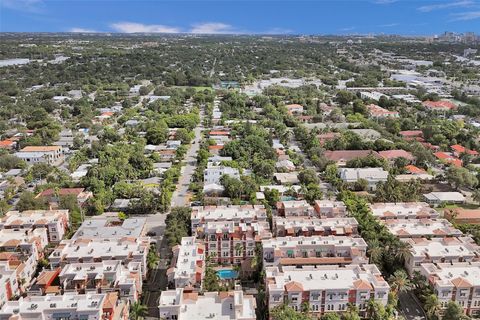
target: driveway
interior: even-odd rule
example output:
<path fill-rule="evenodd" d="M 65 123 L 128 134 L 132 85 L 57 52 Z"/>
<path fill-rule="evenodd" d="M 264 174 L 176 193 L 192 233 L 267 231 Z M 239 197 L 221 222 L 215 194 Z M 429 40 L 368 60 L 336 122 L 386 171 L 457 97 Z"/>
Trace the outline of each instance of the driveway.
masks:
<path fill-rule="evenodd" d="M 413 293 L 409 292 L 403 292 L 399 294 L 400 311 L 404 316 L 408 320 L 427 320 L 426 316 L 418 300 L 414 297 Z"/>

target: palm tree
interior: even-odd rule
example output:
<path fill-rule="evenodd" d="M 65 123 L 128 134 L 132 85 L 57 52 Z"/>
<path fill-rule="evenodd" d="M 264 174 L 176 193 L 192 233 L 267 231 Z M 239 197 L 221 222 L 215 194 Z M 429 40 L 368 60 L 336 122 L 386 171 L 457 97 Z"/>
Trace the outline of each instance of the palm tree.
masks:
<path fill-rule="evenodd" d="M 150 248 L 150 249 L 147 256 L 147 266 L 149 270 L 154 269 L 158 266 L 159 260 L 159 258 L 156 252 L 155 251 L 156 249 L 154 245 L 153 244 Z"/>
<path fill-rule="evenodd" d="M 428 296 L 427 296 L 425 300 L 424 307 L 426 313 L 430 319 L 439 319 L 442 308 L 437 295 L 436 294 L 432 294 Z"/>
<path fill-rule="evenodd" d="M 130 319 L 135 320 L 143 319 L 143 317 L 147 315 L 148 310 L 147 306 L 144 305 L 139 302 L 136 302 L 132 304 L 130 308 Z"/>
<path fill-rule="evenodd" d="M 382 246 L 379 240 L 375 238 L 369 242 L 368 248 L 368 252 L 370 259 L 370 263 L 374 263 L 378 261 L 380 261 L 382 254 L 383 251 Z"/>
<path fill-rule="evenodd" d="M 403 262 L 410 256 L 411 252 L 411 246 L 410 244 L 406 242 L 400 241 L 398 245 L 395 253 L 395 257 Z"/>
<path fill-rule="evenodd" d="M 404 292 L 412 290 L 414 286 L 413 284 L 408 277 L 407 273 L 403 270 L 396 270 L 393 275 L 391 275 L 389 279 L 391 284 L 392 292 L 396 294 L 400 292 Z"/>
<path fill-rule="evenodd" d="M 472 195 L 472 199 L 478 203 L 480 206 L 480 189 L 478 189 L 474 191 Z"/>

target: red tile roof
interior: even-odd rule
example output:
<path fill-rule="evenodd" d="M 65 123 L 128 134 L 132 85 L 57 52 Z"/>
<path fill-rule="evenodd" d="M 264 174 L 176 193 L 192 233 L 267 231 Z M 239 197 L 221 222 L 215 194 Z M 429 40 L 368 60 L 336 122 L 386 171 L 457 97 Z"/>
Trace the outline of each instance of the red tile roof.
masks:
<path fill-rule="evenodd" d="M 404 137 L 423 137 L 423 132 L 420 130 L 408 130 L 406 131 L 400 131 L 399 134 Z"/>
<path fill-rule="evenodd" d="M 326 151 L 324 154 L 327 159 L 333 161 L 337 161 L 335 162 L 342 160 L 347 161 L 352 160 L 358 158 L 363 158 L 372 155 L 378 158 L 381 156 L 375 151 L 371 150 L 338 150 L 336 151 Z"/>
<path fill-rule="evenodd" d="M 412 154 L 411 153 L 401 149 L 399 150 L 393 150 L 381 151 L 379 152 L 380 156 L 386 159 L 394 159 L 402 157 L 403 158 L 410 160 L 414 160 L 414 158 Z"/>
<path fill-rule="evenodd" d="M 455 104 L 449 101 L 442 100 L 440 101 L 431 101 L 427 100 L 422 103 L 426 108 L 431 109 L 450 109 L 448 110 L 456 109 L 457 107 Z"/>
<path fill-rule="evenodd" d="M 426 172 L 426 171 L 413 165 L 407 165 L 405 168 L 406 170 L 412 174 L 425 174 Z"/>
<path fill-rule="evenodd" d="M 61 196 L 71 195 L 72 194 L 77 196 L 84 191 L 84 188 L 64 188 L 58 190 L 58 195 Z M 37 197 L 49 197 L 55 195 L 55 190 L 53 189 L 47 189 L 37 195 Z"/>

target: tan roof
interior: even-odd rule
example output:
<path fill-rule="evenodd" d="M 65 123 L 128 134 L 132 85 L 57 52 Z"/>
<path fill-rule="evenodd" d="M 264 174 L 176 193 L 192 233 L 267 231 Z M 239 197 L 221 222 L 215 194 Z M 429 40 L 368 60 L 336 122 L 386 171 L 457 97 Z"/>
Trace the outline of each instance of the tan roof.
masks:
<path fill-rule="evenodd" d="M 107 295 L 103 304 L 103 308 L 106 309 L 113 309 L 117 306 L 116 305 L 118 299 L 118 295 L 117 292 L 109 292 L 111 293 L 107 293 Z"/>
<path fill-rule="evenodd" d="M 366 280 L 360 279 L 353 283 L 354 287 L 354 288 L 359 289 L 367 290 L 371 290 L 373 289 L 371 285 Z"/>
<path fill-rule="evenodd" d="M 287 292 L 292 291 L 303 291 L 303 285 L 301 283 L 294 281 L 288 282 L 290 283 L 285 284 L 285 289 Z"/>
<path fill-rule="evenodd" d="M 462 277 L 457 277 L 459 278 L 456 278 L 451 281 L 454 286 L 459 288 L 472 287 L 472 284 L 466 280 L 466 279 Z"/>
<path fill-rule="evenodd" d="M 28 146 L 26 147 L 25 147 L 20 151 L 25 152 L 43 152 L 56 151 L 61 150 L 61 147 L 59 146 Z"/>

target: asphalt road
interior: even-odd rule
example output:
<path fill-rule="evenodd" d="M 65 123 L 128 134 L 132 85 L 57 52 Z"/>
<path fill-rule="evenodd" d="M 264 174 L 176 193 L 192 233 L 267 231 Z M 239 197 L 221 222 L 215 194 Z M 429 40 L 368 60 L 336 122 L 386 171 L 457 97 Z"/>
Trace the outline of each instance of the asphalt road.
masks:
<path fill-rule="evenodd" d="M 195 137 L 186 154 L 185 159 L 186 164 L 182 167 L 181 171 L 181 175 L 178 182 L 177 187 L 175 191 L 172 196 L 171 203 L 171 207 L 182 206 L 187 206 L 189 201 L 188 189 L 190 182 L 192 176 L 195 170 L 196 166 L 196 157 L 200 146 L 201 136 L 203 117 L 203 112 L 200 112 L 200 118 L 201 120 L 199 125 L 194 129 Z"/>
<path fill-rule="evenodd" d="M 407 320 L 425 320 L 427 319 L 423 310 L 419 302 L 414 298 L 413 293 L 407 292 L 403 292 L 399 294 L 400 311 L 404 316 Z"/>

